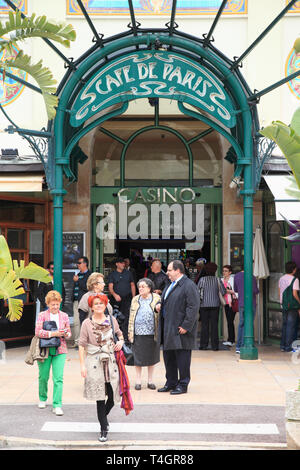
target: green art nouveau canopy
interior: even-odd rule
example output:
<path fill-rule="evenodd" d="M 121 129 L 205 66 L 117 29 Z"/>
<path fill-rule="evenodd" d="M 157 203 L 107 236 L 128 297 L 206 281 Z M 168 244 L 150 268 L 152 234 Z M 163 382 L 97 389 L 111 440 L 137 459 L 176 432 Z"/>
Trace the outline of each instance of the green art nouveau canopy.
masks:
<path fill-rule="evenodd" d="M 78 145 L 81 138 L 106 120 L 124 113 L 130 101 L 145 98 L 153 99 L 156 107 L 157 100 L 167 98 L 176 101 L 179 109 L 183 114 L 204 122 L 223 136 L 231 144 L 230 160 L 233 164 L 233 180 L 243 179 L 244 223 L 245 344 L 241 351 L 241 359 L 257 359 L 257 350 L 254 346 L 252 292 L 252 271 L 253 197 L 260 179 L 261 165 L 259 125 L 256 106 L 260 96 L 290 80 L 291 76 L 259 92 L 252 93 L 242 74 L 240 66 L 249 54 L 297 1 L 291 1 L 274 20 L 240 56 L 232 60 L 214 47 L 213 34 L 220 18 L 226 9 L 227 1 L 221 1 L 209 31 L 201 37 L 194 37 L 182 31 L 175 21 L 177 5 L 177 0 L 171 1 L 170 19 L 164 28 L 143 28 L 136 20 L 133 0 L 128 0 L 130 20 L 127 30 L 111 37 L 105 38 L 96 29 L 83 1 L 77 0 L 76 6 L 84 16 L 93 36 L 93 44 L 82 56 L 74 60 L 67 59 L 60 51 L 55 50 L 64 60 L 67 71 L 58 88 L 59 104 L 55 120 L 49 123 L 45 137 L 49 139 L 48 161 L 45 169 L 49 188 L 53 197 L 54 217 L 55 288 L 61 291 L 62 275 L 63 200 L 66 193 L 64 180 L 77 181 L 77 165 L 87 158 Z M 15 8 L 11 0 L 5 0 L 8 5 Z M 190 182 L 192 187 L 193 179 L 191 174 Z M 233 33 L 232 40 L 237 41 Z M 155 123 L 159 127 L 159 118 Z M 49 42 L 50 47 L 55 47 Z"/>

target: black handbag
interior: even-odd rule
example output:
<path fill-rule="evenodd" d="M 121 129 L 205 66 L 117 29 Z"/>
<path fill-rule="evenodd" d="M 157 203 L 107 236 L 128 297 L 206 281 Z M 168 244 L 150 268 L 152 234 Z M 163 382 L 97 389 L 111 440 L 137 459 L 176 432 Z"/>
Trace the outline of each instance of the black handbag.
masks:
<path fill-rule="evenodd" d="M 128 345 L 124 343 L 122 347 L 122 350 L 126 359 L 126 365 L 130 366 L 133 365 L 134 365 L 134 360 L 133 353 L 132 349 Z M 112 317 L 113 316 L 109 315 L 113 334 L 114 341 L 116 344 L 117 340 L 115 333 Z"/>
<path fill-rule="evenodd" d="M 52 336 L 54 337 L 48 338 L 40 338 L 40 348 L 48 348 L 53 347 L 58 348 L 61 344 L 61 339 L 58 337 Z M 57 327 L 56 322 L 52 321 L 44 321 L 43 326 L 43 330 L 52 331 L 57 331 Z"/>

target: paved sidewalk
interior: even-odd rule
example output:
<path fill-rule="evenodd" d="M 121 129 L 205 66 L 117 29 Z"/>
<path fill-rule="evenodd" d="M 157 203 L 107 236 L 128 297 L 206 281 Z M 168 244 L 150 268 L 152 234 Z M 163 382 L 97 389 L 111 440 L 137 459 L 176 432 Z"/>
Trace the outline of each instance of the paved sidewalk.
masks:
<path fill-rule="evenodd" d="M 193 351 L 192 358 L 192 377 L 188 393 L 183 395 L 172 396 L 168 393 L 161 394 L 146 388 L 147 379 L 146 368 L 143 372 L 142 391 L 134 391 L 135 375 L 134 367 L 127 368 L 132 388 L 132 396 L 135 405 L 186 405 L 209 405 L 247 405 L 283 407 L 280 411 L 282 417 L 285 405 L 285 395 L 287 390 L 294 390 L 297 386 L 300 373 L 300 365 L 293 364 L 290 353 L 284 353 L 274 346 L 259 346 L 259 359 L 255 361 L 246 361 L 240 360 L 234 349 L 221 351 Z M 29 347 L 6 349 L 6 362 L 0 362 L 0 405 L 18 405 L 33 405 L 35 411 L 38 400 L 38 371 L 37 364 L 30 366 L 24 363 L 24 357 Z M 83 381 L 80 374 L 78 352 L 70 348 L 65 367 L 63 405 L 92 405 L 82 397 Z M 24 445 L 24 441 L 17 432 L 11 433 L 7 435 L 5 423 L 0 421 L 0 447 L 14 443 Z M 164 385 L 164 368 L 162 359 L 155 369 L 154 380 L 157 387 Z M 127 443 L 118 442 L 114 443 L 120 448 L 126 448 Z M 49 385 L 49 397 L 52 398 L 52 382 L 50 378 Z M 66 420 L 66 416 L 58 418 L 48 412 L 51 418 Z M 58 442 L 53 440 L 48 444 L 54 447 Z M 28 439 L 27 445 L 35 445 L 33 440 Z M 131 441 L 130 446 L 138 445 L 138 441 Z M 197 442 L 193 441 L 191 445 L 194 449 Z M 68 442 L 68 448 L 72 448 L 72 442 Z M 147 446 L 151 446 L 150 438 Z"/>

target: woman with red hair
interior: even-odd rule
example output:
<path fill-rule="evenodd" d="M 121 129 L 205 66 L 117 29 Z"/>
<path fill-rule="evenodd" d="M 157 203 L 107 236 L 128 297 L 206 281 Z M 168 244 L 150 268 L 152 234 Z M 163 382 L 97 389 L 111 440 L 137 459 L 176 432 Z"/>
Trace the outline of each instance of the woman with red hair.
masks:
<path fill-rule="evenodd" d="M 119 382 L 119 372 L 115 357 L 114 351 L 120 351 L 124 343 L 123 334 L 120 329 L 117 320 L 112 316 L 106 316 L 105 311 L 108 301 L 107 295 L 102 294 L 89 297 L 88 302 L 92 312 L 91 317 L 84 320 L 81 327 L 79 342 L 79 357 L 82 377 L 85 379 L 84 386 L 84 397 L 90 400 L 96 401 L 97 407 L 97 414 L 101 429 L 99 441 L 104 442 L 107 440 L 108 424 L 107 416 L 114 405 L 114 401 L 120 401 Z M 113 322 L 114 330 L 118 340 L 115 344 L 113 336 L 111 321 Z"/>

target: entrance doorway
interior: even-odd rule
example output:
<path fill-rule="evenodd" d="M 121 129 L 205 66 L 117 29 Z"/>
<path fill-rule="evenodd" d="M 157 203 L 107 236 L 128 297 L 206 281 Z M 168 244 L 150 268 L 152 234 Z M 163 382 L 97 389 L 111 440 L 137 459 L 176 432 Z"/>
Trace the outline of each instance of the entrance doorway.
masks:
<path fill-rule="evenodd" d="M 149 188 L 143 187 L 117 188 L 113 187 L 94 187 L 91 192 L 92 200 L 92 215 L 93 251 L 92 262 L 93 270 L 102 272 L 107 279 L 110 272 L 115 269 L 115 262 L 118 257 L 129 258 L 138 275 L 138 279 L 143 277 L 148 265 L 148 261 L 154 258 L 159 258 L 165 268 L 172 259 L 189 259 L 193 266 L 198 258 L 216 262 L 221 270 L 222 256 L 222 229 L 221 224 L 222 216 L 222 193 L 221 188 L 201 188 L 201 194 L 198 188 L 189 187 L 185 188 L 169 187 L 151 188 L 155 193 L 149 192 Z M 155 194 L 160 196 L 160 200 L 149 203 L 147 195 Z M 184 195 L 189 202 L 184 203 L 179 199 Z M 126 202 L 122 199 L 126 194 Z"/>
<path fill-rule="evenodd" d="M 93 167 L 93 186 L 91 190 L 91 196 L 93 219 L 93 266 L 106 275 L 115 267 L 115 259 L 119 256 L 129 258 L 134 262 L 139 258 L 141 266 L 134 266 L 139 273 L 139 278 L 143 276 L 148 259 L 158 257 L 165 267 L 173 259 L 181 259 L 190 258 L 193 265 L 199 257 L 221 264 L 222 184 L 222 151 L 217 133 L 210 127 L 197 119 L 183 117 L 158 115 L 158 100 L 153 108 L 154 116 L 130 117 L 113 118 L 100 126 L 95 135 L 92 163 Z M 111 235 L 107 236 L 103 233 L 111 229 Z M 144 106 L 149 108 L 148 100 L 144 100 Z"/>

